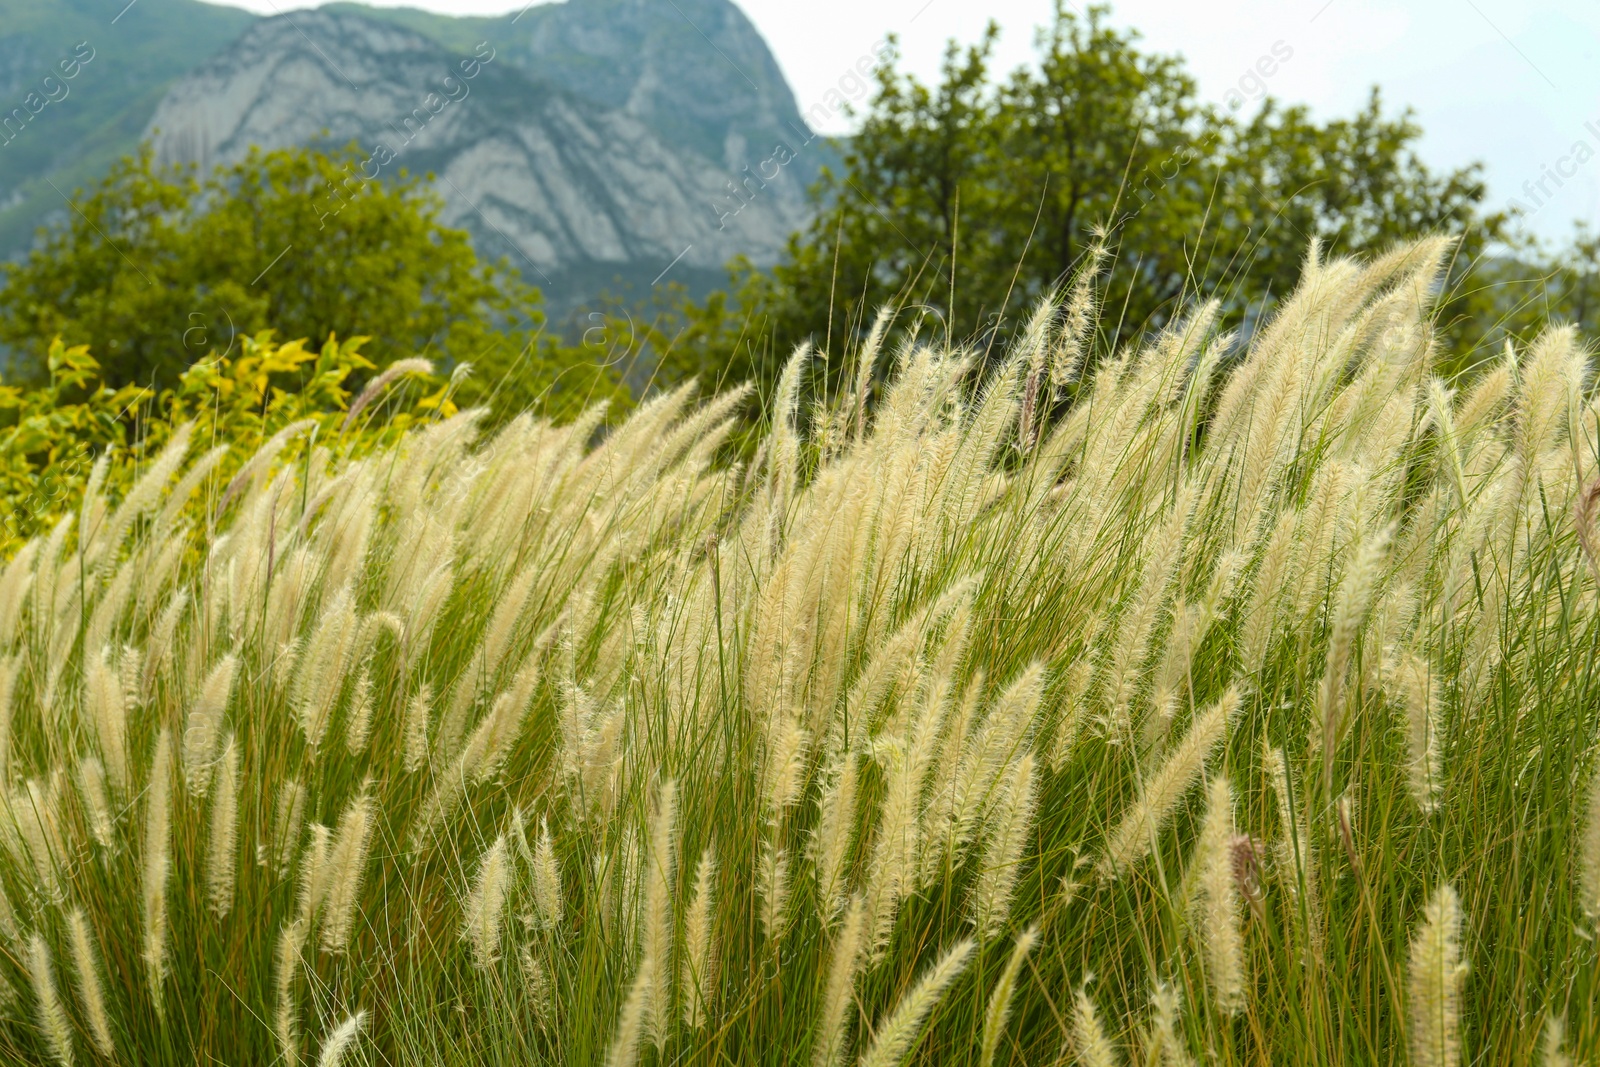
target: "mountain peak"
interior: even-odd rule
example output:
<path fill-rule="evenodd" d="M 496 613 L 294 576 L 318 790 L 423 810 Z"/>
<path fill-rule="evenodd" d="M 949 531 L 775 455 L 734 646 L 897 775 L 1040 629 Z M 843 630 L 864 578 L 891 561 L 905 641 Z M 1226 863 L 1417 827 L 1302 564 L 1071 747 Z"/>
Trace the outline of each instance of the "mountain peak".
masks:
<path fill-rule="evenodd" d="M 480 20 L 447 46 L 409 22 L 350 6 L 262 18 L 234 44 L 171 88 L 149 125 L 158 160 L 210 166 L 238 161 L 254 146 L 358 142 L 383 175 L 403 168 L 436 176 L 434 188 L 445 202 L 442 221 L 471 230 L 484 254 L 507 258 L 560 304 L 588 295 L 617 275 L 639 283 L 655 279 L 669 266 L 698 289 L 736 255 L 770 263 L 808 212 L 803 190 L 819 161 L 774 64 L 771 91 L 732 93 L 724 83 L 735 65 L 758 71 L 772 57 L 747 21 L 726 0 L 700 0 L 684 12 L 714 25 L 695 27 L 674 11 L 687 0 L 578 0 L 530 10 L 524 20 Z M 731 48 L 724 71 L 699 71 L 673 48 L 686 31 L 714 54 Z M 647 10 L 655 20 L 609 17 L 622 8 Z"/>

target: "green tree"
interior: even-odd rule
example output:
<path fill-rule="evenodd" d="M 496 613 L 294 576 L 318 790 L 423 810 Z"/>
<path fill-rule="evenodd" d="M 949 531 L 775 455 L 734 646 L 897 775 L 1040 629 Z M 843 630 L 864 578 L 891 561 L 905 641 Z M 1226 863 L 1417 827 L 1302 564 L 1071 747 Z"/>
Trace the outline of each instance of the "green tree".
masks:
<path fill-rule="evenodd" d="M 1409 113 L 1387 115 L 1376 91 L 1356 115 L 1319 124 L 1304 108 L 1280 106 L 1269 98 L 1249 117 L 1202 102 L 1181 58 L 1142 52 L 1137 33 L 1111 26 L 1108 7 L 1094 4 L 1081 16 L 1057 0 L 1052 24 L 1038 32 L 1039 63 L 996 81 L 989 70 L 996 29 L 971 47 L 947 49 L 939 85 L 931 87 L 897 70 L 894 51 L 879 70 L 876 93 L 837 171 L 827 170 L 814 191 L 818 212 L 770 273 L 736 264 L 732 304 L 695 306 L 684 318 L 707 342 L 678 351 L 678 358 L 701 374 L 729 362 L 768 383 L 794 343 L 809 338 L 829 350 L 864 330 L 882 304 L 915 311 L 904 318 L 989 347 L 1017 324 L 1040 295 L 1065 281 L 1092 245 L 1103 241 L 1113 257 L 1104 292 L 1108 349 L 1167 323 L 1176 309 L 1200 292 L 1223 299 L 1225 324 L 1246 325 L 1293 285 L 1312 239 L 1328 254 L 1372 252 L 1406 236 L 1443 231 L 1461 238 L 1457 284 L 1504 222 L 1477 211 L 1485 192 L 1476 167 L 1436 175 L 1413 152 L 1420 131 Z M 1482 305 L 1471 285 L 1454 284 L 1448 314 L 1452 320 L 1472 318 Z M 1280 42 L 1264 61 L 1292 63 L 1292 50 Z"/>
<path fill-rule="evenodd" d="M 334 153 L 300 148 L 259 152 L 202 179 L 192 167 L 157 167 L 147 150 L 118 164 L 95 188 L 78 194 L 63 225 L 41 232 L 40 244 L 25 261 L 7 266 L 0 288 L 0 341 L 20 357 L 22 378 L 41 378 L 49 345 L 58 337 L 69 346 L 88 345 L 108 386 L 169 384 L 203 355 L 228 351 L 237 339 L 266 329 L 319 344 L 331 336 L 366 336 L 365 356 L 380 367 L 402 357 L 426 356 L 447 372 L 468 362 L 478 371 L 462 394 L 467 403 L 488 400 L 507 410 L 561 396 L 575 401 L 618 394 L 617 376 L 578 348 L 565 346 L 545 330 L 539 294 L 506 265 L 479 262 L 467 233 L 440 224 L 441 200 L 412 174 L 368 180 L 354 145 Z"/>

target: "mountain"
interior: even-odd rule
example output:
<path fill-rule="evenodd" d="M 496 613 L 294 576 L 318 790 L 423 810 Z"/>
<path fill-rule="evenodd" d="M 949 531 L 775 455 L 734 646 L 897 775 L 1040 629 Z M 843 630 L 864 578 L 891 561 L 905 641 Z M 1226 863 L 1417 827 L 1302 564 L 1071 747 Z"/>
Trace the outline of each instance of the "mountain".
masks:
<path fill-rule="evenodd" d="M 488 40 L 508 61 L 536 77 L 603 106 L 620 109 L 640 119 L 670 143 L 688 147 L 734 171 L 763 159 L 778 139 L 793 144 L 810 136 L 795 104 L 794 97 L 763 38 L 745 15 L 730 0 L 571 0 L 534 6 L 498 18 L 452 18 L 404 8 L 370 8 L 348 3 L 334 3 L 321 10 L 354 13 L 403 25 L 465 54 L 480 41 Z"/>
<path fill-rule="evenodd" d="M 187 0 L 142 0 L 116 18 L 123 0 L 0 0 L 30 15 L 21 34 L 0 18 L 0 82 L 20 98 L 28 92 L 30 61 L 49 74 L 40 33 L 90 42 L 97 54 L 72 83 L 72 94 L 32 119 L 37 127 L 83 102 L 74 150 L 52 154 L 41 144 L 24 164 L 1 146 L 0 223 L 0 256 L 22 248 L 26 227 L 62 201 L 44 180 L 81 183 L 146 135 L 162 161 L 192 161 L 206 166 L 238 160 L 253 146 L 357 142 L 376 156 L 393 156 L 376 170 L 431 174 L 445 205 L 444 220 L 471 230 L 482 253 L 508 259 L 561 306 L 617 284 L 644 287 L 663 273 L 698 290 L 721 281 L 725 264 L 734 254 L 769 263 L 807 215 L 805 189 L 834 150 L 807 130 L 779 68 L 753 24 L 728 0 L 578 0 L 530 7 L 496 18 L 453 18 L 410 9 L 378 9 L 344 3 L 263 18 Z M 112 47 L 117 32 L 169 29 L 162 70 L 142 55 L 138 66 Z M 126 82 L 114 122 L 101 98 L 79 90 L 115 68 Z M 86 13 L 72 22 L 36 15 L 42 8 Z"/>
<path fill-rule="evenodd" d="M 132 151 L 162 96 L 173 82 L 240 36 L 257 18 L 245 11 L 187 0 L 75 0 L 0 0 L 0 259 L 27 248 L 38 225 L 67 210 L 63 195 L 101 175 L 113 160 Z M 73 77 L 64 77 L 63 64 L 77 64 Z"/>
<path fill-rule="evenodd" d="M 561 305 L 615 281 L 646 286 L 668 268 L 697 289 L 716 279 L 734 254 L 770 262 L 805 216 L 805 173 L 769 161 L 765 180 L 756 175 L 782 137 L 782 160 L 801 153 L 803 124 L 761 38 L 726 0 L 699 0 L 702 37 L 675 11 L 681 0 L 577 0 L 475 28 L 485 36 L 459 50 L 392 20 L 347 10 L 296 12 L 263 20 L 171 88 L 149 123 L 157 159 L 214 165 L 241 159 L 252 146 L 358 142 L 375 160 L 373 171 L 433 173 L 445 223 L 471 230 L 482 252 L 508 259 Z M 663 13 L 678 19 L 715 58 L 717 32 L 766 83 L 753 93 L 731 66 L 691 79 L 692 56 Z M 748 179 L 743 200 L 730 200 L 730 182 Z M 694 104 L 700 94 L 715 95 L 717 104 Z"/>

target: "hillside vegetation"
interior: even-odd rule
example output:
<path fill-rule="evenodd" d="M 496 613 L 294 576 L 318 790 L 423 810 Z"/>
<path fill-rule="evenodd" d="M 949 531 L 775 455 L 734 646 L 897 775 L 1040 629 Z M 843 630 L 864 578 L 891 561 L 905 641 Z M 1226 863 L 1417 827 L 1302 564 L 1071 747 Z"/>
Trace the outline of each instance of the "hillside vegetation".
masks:
<path fill-rule="evenodd" d="M 1203 303 L 1140 350 L 1096 355 L 1094 267 L 1045 301 L 1004 360 L 913 342 L 884 353 L 876 332 L 838 375 L 854 385 L 798 411 L 817 358 L 803 348 L 790 360 L 752 462 L 727 460 L 741 394 L 659 393 L 603 435 L 598 409 L 565 426 L 525 415 L 483 435 L 478 412 L 421 411 L 407 433 L 365 443 L 291 422 L 246 457 L 182 424 L 124 480 L 104 458 L 73 511 L 0 568 L 0 979 L 5 1057 L 32 1063 L 428 1063 L 1152 1064 L 1561 1063 L 1596 1046 L 1595 921 L 1600 909 L 1600 826 L 1594 818 L 1597 417 L 1586 356 L 1571 331 L 1554 330 L 1455 389 L 1440 380 L 1428 311 L 1449 247 L 1430 240 L 1365 264 L 1308 256 L 1300 286 L 1239 354 Z"/>

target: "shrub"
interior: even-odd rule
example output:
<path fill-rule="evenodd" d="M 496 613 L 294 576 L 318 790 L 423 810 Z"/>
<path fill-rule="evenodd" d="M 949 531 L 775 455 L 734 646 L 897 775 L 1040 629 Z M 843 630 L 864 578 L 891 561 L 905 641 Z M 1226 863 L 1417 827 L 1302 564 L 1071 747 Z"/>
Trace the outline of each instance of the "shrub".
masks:
<path fill-rule="evenodd" d="M 171 388 L 158 391 L 131 385 L 114 388 L 102 379 L 100 365 L 85 345 L 67 347 L 58 337 L 47 350 L 48 383 L 37 388 L 0 385 L 0 501 L 6 501 L 6 527 L 0 531 L 0 550 L 13 554 L 21 542 L 48 529 L 75 505 L 99 458 L 104 460 L 103 489 L 124 492 L 185 424 L 189 440 L 222 449 L 204 463 L 219 476 L 229 474 L 262 443 L 293 426 L 319 434 L 290 433 L 281 444 L 280 459 L 294 459 L 308 441 L 346 439 L 347 447 L 368 448 L 397 439 L 420 416 L 454 414 L 449 386 L 434 379 L 427 397 L 415 397 L 390 413 L 395 398 L 385 387 L 395 380 L 378 375 L 370 398 L 384 402 L 350 419 L 349 377 L 373 369 L 360 352 L 366 338 L 356 337 L 342 343 L 331 335 L 319 351 L 307 349 L 301 340 L 278 344 L 269 330 L 241 338 L 238 357 L 217 356 L 190 366 Z M 431 364 L 411 359 L 402 363 L 398 373 L 431 377 Z"/>

